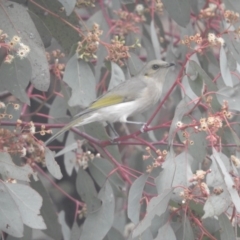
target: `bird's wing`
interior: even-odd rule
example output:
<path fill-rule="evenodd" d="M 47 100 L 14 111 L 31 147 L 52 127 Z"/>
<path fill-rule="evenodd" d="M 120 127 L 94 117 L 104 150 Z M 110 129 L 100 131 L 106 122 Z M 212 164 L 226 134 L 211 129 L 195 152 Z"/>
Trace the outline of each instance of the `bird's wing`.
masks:
<path fill-rule="evenodd" d="M 125 83 L 127 82 L 123 82 L 109 91 L 102 95 L 90 104 L 87 108 L 76 115 L 73 117 L 75 118 L 91 112 L 97 109 L 98 109 L 109 106 L 124 102 L 127 102 L 135 100 L 141 93 L 141 91 L 142 90 L 145 89 L 146 85 L 145 81 L 140 81 L 138 78 L 134 77 L 130 79 L 129 78 L 127 86 Z M 140 90 L 136 90 L 138 89 L 142 89 Z"/>

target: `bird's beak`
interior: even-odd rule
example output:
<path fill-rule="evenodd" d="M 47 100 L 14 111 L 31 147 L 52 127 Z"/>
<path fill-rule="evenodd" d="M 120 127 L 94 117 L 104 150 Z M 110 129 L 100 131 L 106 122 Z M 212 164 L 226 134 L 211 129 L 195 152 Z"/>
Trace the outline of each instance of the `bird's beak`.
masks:
<path fill-rule="evenodd" d="M 170 67 L 175 66 L 175 63 L 168 63 L 168 66 L 166 67 Z"/>

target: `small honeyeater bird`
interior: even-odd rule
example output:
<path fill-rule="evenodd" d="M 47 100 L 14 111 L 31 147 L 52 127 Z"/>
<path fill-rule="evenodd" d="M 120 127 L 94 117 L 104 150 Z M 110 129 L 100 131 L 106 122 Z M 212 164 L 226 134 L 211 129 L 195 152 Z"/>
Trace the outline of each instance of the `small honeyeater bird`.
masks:
<path fill-rule="evenodd" d="M 140 124 L 138 122 L 127 121 L 127 118 L 137 113 L 140 113 L 145 111 L 160 100 L 164 81 L 169 68 L 170 67 L 176 65 L 173 63 L 169 63 L 159 60 L 153 60 L 148 62 L 137 75 L 121 83 L 98 98 L 93 102 L 84 110 L 77 114 L 72 121 L 51 137 L 45 142 L 46 145 L 71 128 L 84 125 L 93 122 L 106 122 L 110 123 L 119 122 Z"/>

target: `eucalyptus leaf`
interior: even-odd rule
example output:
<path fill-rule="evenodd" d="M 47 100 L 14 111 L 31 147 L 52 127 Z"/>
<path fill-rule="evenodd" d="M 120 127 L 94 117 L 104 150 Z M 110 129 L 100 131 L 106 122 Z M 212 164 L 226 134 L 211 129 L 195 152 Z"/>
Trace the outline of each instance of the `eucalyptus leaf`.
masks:
<path fill-rule="evenodd" d="M 190 221 L 188 216 L 184 213 L 182 218 L 183 226 L 183 239 L 186 240 L 190 240 L 194 239 L 194 235 L 193 228 Z"/>
<path fill-rule="evenodd" d="M 189 66 L 190 64 L 192 70 L 196 72 L 196 76 L 198 73 L 199 75 L 205 84 L 209 92 L 217 92 L 217 87 L 212 81 L 212 80 L 207 74 L 201 67 L 197 62 L 190 60 L 189 62 Z M 216 110 L 220 109 L 221 107 L 215 95 L 212 95 L 213 99 L 212 100 L 212 107 Z"/>
<path fill-rule="evenodd" d="M 233 80 L 231 76 L 230 70 L 228 66 L 228 63 L 226 54 L 223 46 L 221 46 L 220 53 L 220 68 L 222 77 L 226 86 L 233 87 Z"/>
<path fill-rule="evenodd" d="M 236 238 L 235 233 L 231 222 L 229 218 L 230 217 L 227 217 L 224 213 L 222 214 L 218 217 L 219 221 L 219 223 L 221 230 L 220 232 L 221 240 L 231 240 Z"/>
<path fill-rule="evenodd" d="M 89 65 L 85 61 L 81 60 L 78 59 L 77 54 L 74 54 L 68 62 L 66 66 L 63 78 L 63 81 L 67 83 L 72 90 L 71 98 L 70 98 L 68 103 L 70 106 L 74 106 L 78 105 L 86 107 L 87 106 L 93 101 L 96 99 L 95 84 L 95 78 Z"/>
<path fill-rule="evenodd" d="M 67 103 L 65 98 L 58 96 L 56 96 L 53 101 L 51 105 L 51 107 L 49 111 L 49 115 L 48 122 L 50 124 L 57 123 L 55 122 L 59 120 L 58 119 L 64 118 L 68 118 L 67 113 L 68 108 Z M 57 138 L 59 141 L 63 141 L 64 135 L 64 133 Z M 52 132 L 53 135 L 59 131 L 59 129 L 53 129 Z"/>
<path fill-rule="evenodd" d="M 223 191 L 222 193 L 218 195 L 214 194 L 211 194 L 207 199 L 204 205 L 204 209 L 203 207 L 205 213 L 202 217 L 202 219 L 206 219 L 207 218 L 221 215 L 230 205 L 231 203 L 231 198 L 229 194 L 225 185 L 221 185 L 219 186 Z"/>
<path fill-rule="evenodd" d="M 32 70 L 29 74 L 29 69 L 23 69 L 27 77 L 31 72 L 31 81 L 36 89 L 43 91 L 45 91 L 49 88 L 50 80 L 50 76 L 48 63 L 46 58 L 45 51 L 42 41 L 36 28 L 28 13 L 26 8 L 21 5 L 17 3 L 11 2 L 4 0 L 0 9 L 0 15 L 1 29 L 8 34 L 11 38 L 16 35 L 21 36 L 21 42 L 29 47 L 30 51 L 27 57 L 31 65 Z M 30 80 L 28 77 L 26 80 Z"/>
<path fill-rule="evenodd" d="M 99 199 L 103 202 L 102 203 L 101 207 L 97 210 L 88 214 L 88 215 L 83 225 L 82 231 L 79 240 L 87 240 L 91 239 L 92 240 L 96 240 L 103 239 L 104 237 L 108 232 L 112 226 L 114 218 L 114 213 L 115 201 L 113 192 L 110 184 L 108 180 L 107 180 L 103 187 L 101 189 L 98 195 Z"/>
<path fill-rule="evenodd" d="M 76 160 L 76 153 L 73 151 L 76 150 L 78 147 L 78 143 L 75 141 L 73 132 L 70 131 L 67 137 L 66 143 L 65 145 L 66 147 L 62 149 L 62 150 L 57 153 L 55 157 L 59 156 L 63 154 L 64 154 L 64 164 L 66 171 L 69 176 L 71 176 L 74 168 L 77 170 L 79 166 L 79 165 Z"/>
<path fill-rule="evenodd" d="M 23 235 L 23 220 L 21 217 L 21 213 L 18 208 L 17 204 L 16 204 L 14 199 L 11 194 L 10 194 L 8 189 L 3 181 L 0 181 L 0 189 L 1 193 L 0 204 L 0 213 L 1 211 L 0 218 L 0 230 L 15 237 L 22 237 Z"/>
<path fill-rule="evenodd" d="M 162 166 L 163 168 L 159 175 L 155 180 L 156 185 L 158 193 L 160 194 L 161 193 L 166 189 L 173 187 L 182 186 L 188 187 L 190 183 L 189 184 L 189 180 L 192 176 L 191 164 L 193 160 L 192 161 L 192 157 L 187 151 L 183 151 L 180 155 L 174 156 L 175 154 L 171 151 L 170 151 L 167 156 L 165 161 Z M 181 198 L 178 194 L 183 190 L 180 188 L 174 188 L 172 198 L 176 201 L 181 202 Z"/>
<path fill-rule="evenodd" d="M 101 158 L 94 158 L 93 161 L 90 162 L 89 166 L 89 170 L 92 176 L 96 182 L 100 187 L 104 186 L 105 183 L 107 179 L 111 184 L 114 193 L 120 196 L 122 195 L 122 193 L 119 189 L 124 187 L 124 182 L 117 172 L 115 172 L 110 175 L 109 174 L 115 169 L 113 164 L 108 161 L 108 160 Z"/>
<path fill-rule="evenodd" d="M 173 230 L 169 222 L 168 222 L 158 230 L 158 234 L 156 238 L 153 239 L 155 240 L 167 239 L 170 240 L 177 240 L 177 239 Z"/>
<path fill-rule="evenodd" d="M 42 231 L 54 239 L 62 239 L 62 236 L 61 227 L 58 221 L 57 214 L 55 208 L 52 201 L 49 196 L 41 181 L 34 181 L 32 178 L 32 180 L 30 183 L 31 187 L 37 191 L 41 196 L 43 200 L 42 208 L 41 208 L 40 212 L 42 216 L 47 227 L 47 229 Z"/>
<path fill-rule="evenodd" d="M 73 11 L 76 4 L 76 0 L 57 0 L 63 5 L 65 12 L 66 10 L 66 15 L 69 16 L 72 12 Z"/>
<path fill-rule="evenodd" d="M 33 240 L 33 235 L 32 237 L 33 233 L 32 235 L 33 229 L 29 227 L 28 228 L 25 224 L 24 226 L 24 234 L 22 238 L 14 237 L 10 235 L 8 235 L 7 240 Z"/>
<path fill-rule="evenodd" d="M 48 28 L 51 34 L 57 41 L 61 46 L 64 50 L 65 53 L 69 54 L 72 47 L 75 44 L 79 41 L 79 33 L 74 29 L 58 18 L 55 17 L 50 14 L 45 14 L 45 12 L 40 8 L 31 2 L 29 2 L 28 5 L 29 10 L 31 11 L 39 17 Z M 66 15 L 65 12 L 62 12 L 58 11 L 62 6 L 60 2 L 57 0 L 41 0 L 41 5 L 45 7 L 47 9 L 52 12 L 56 12 L 57 11 L 58 16 L 62 17 L 64 19 Z M 67 21 L 76 26 L 79 24 L 77 16 L 75 14 L 71 14 L 67 19 Z"/>
<path fill-rule="evenodd" d="M 147 61 L 150 61 L 156 59 L 155 53 L 153 45 L 151 41 L 151 29 L 150 25 L 144 24 L 143 27 L 143 31 L 142 35 L 141 40 L 142 47 L 144 47 L 147 54 Z"/>
<path fill-rule="evenodd" d="M 156 59 L 159 59 L 160 61 L 161 57 L 161 52 L 160 45 L 156 31 L 154 23 L 154 20 L 152 20 L 150 25 L 151 33 L 151 39 L 152 43 L 155 53 Z"/>
<path fill-rule="evenodd" d="M 229 193 L 231 196 L 232 201 L 237 211 L 240 212 L 240 198 L 236 189 L 234 186 L 234 182 L 231 176 L 228 172 L 226 168 L 223 163 L 219 154 L 216 150 L 217 149 L 213 148 L 213 157 L 215 158 L 219 168 L 224 177 L 224 181 L 227 187 L 227 189 Z"/>
<path fill-rule="evenodd" d="M 112 239 L 117 240 L 125 240 L 124 236 L 116 229 L 113 227 L 109 230 L 109 231 L 107 235 L 104 239 L 105 240 L 114 240 Z"/>
<path fill-rule="evenodd" d="M 228 48 L 228 49 L 232 54 L 235 60 L 240 64 L 240 48 L 238 47 L 239 43 L 237 41 L 236 43 L 235 37 L 233 33 L 229 32 L 228 34 L 224 34 L 223 37 Z"/>
<path fill-rule="evenodd" d="M 162 0 L 164 6 L 172 19 L 178 24 L 183 27 L 186 27 L 188 23 L 190 20 L 190 6 L 191 8 L 190 1 L 188 0 L 176 0 L 172 1 L 166 0 Z"/>
<path fill-rule="evenodd" d="M 134 181 L 129 191 L 128 200 L 128 209 L 127 214 L 128 212 L 128 217 L 132 222 L 136 224 L 139 222 L 139 218 L 141 205 L 140 201 L 141 199 L 143 190 L 148 177 L 148 175 L 147 174 L 143 174 Z"/>
<path fill-rule="evenodd" d="M 26 185 L 21 184 L 17 184 L 5 183 L 5 187 L 10 195 L 15 202 L 21 215 L 21 216 L 23 223 L 30 227 L 37 229 L 46 229 L 46 226 L 42 217 L 40 214 L 40 209 L 42 205 L 42 197 L 39 195 L 40 194 L 28 186 Z"/>
<path fill-rule="evenodd" d="M 100 141 L 111 140 L 106 131 L 106 130 L 102 124 L 98 122 L 93 122 L 95 123 L 88 124 L 84 126 L 84 129 L 86 133 L 95 138 L 100 139 L 102 140 Z M 121 155 L 119 149 L 117 145 L 110 145 L 106 147 L 106 149 L 111 155 L 115 159 L 120 163 L 121 163 Z M 105 153 L 101 147 L 99 147 L 96 145 L 95 147 L 96 149 L 103 157 L 108 158 L 107 154 Z"/>
<path fill-rule="evenodd" d="M 61 172 L 61 170 L 58 164 L 55 159 L 55 153 L 54 153 L 46 147 L 45 150 L 45 158 L 46 166 L 48 170 L 52 175 L 54 177 L 57 179 L 61 179 L 63 176 Z"/>
<path fill-rule="evenodd" d="M 111 75 L 110 84 L 109 82 L 108 90 L 110 90 L 115 87 L 121 83 L 125 81 L 125 76 L 123 71 L 116 63 L 112 62 L 111 63 Z"/>
<path fill-rule="evenodd" d="M 36 29 L 37 29 L 43 43 L 45 48 L 48 48 L 51 44 L 52 37 L 50 32 L 46 25 L 43 22 L 34 12 L 30 11 L 29 10 L 29 14 L 36 27 Z"/>
<path fill-rule="evenodd" d="M 3 63 L 0 67 L 0 86 L 2 90 L 6 90 L 8 91 L 22 102 L 27 104 L 30 105 L 30 101 L 25 91 L 25 90 L 28 85 L 31 78 L 32 68 L 31 70 L 31 65 L 28 59 L 24 58 L 25 59 L 20 59 L 19 57 L 15 57 L 12 62 L 13 63 Z"/>
<path fill-rule="evenodd" d="M 223 0 L 223 2 L 226 6 L 226 9 L 229 9 L 233 11 L 238 11 L 236 12 L 240 13 L 240 5 L 238 1 L 232 0 Z"/>
<path fill-rule="evenodd" d="M 222 104 L 226 101 L 228 102 L 229 109 L 233 110 L 240 111 L 239 97 L 240 95 L 240 84 L 239 84 L 233 87 L 224 87 L 219 90 L 216 95 L 219 102 Z"/>
<path fill-rule="evenodd" d="M 5 152 L 0 152 L 0 173 L 3 179 L 7 179 L 11 178 L 15 179 L 29 182 L 30 181 L 29 177 L 33 174 L 33 170 L 28 163 L 23 166 L 18 166 L 14 164 L 11 157 L 9 153 Z"/>
<path fill-rule="evenodd" d="M 69 240 L 71 235 L 71 231 L 66 222 L 65 217 L 65 213 L 66 212 L 63 211 L 59 212 L 58 216 L 58 220 L 62 228 L 63 239 L 65 240 Z"/>
<path fill-rule="evenodd" d="M 189 96 L 185 96 L 179 103 L 176 108 L 174 115 L 169 132 L 169 144 L 170 146 L 173 142 L 175 138 L 177 129 L 177 122 L 181 122 L 184 115 L 192 109 L 194 105 L 195 104 L 190 102 L 192 101 L 187 97 Z"/>
<path fill-rule="evenodd" d="M 139 58 L 137 55 L 131 52 L 130 54 L 130 58 L 127 60 L 130 73 L 135 76 L 138 72 L 139 73 L 142 68 L 143 68 L 144 64 Z"/>
<path fill-rule="evenodd" d="M 147 212 L 145 216 L 141 221 L 136 227 L 133 231 L 132 238 L 136 237 L 143 233 L 145 230 L 151 226 L 152 219 L 153 219 L 155 215 L 161 216 L 166 210 L 168 206 L 169 201 L 172 194 L 172 189 L 165 189 L 161 194 L 156 197 L 153 197 L 150 201 L 147 207 Z"/>
<path fill-rule="evenodd" d="M 71 235 L 70 240 L 78 240 L 81 233 L 81 230 L 78 225 L 76 221 L 75 221 L 72 227 L 71 231 Z"/>
<path fill-rule="evenodd" d="M 76 181 L 76 185 L 77 191 L 81 198 L 86 204 L 87 206 L 88 214 L 95 211 L 101 206 L 101 202 L 100 201 L 97 197 L 97 192 L 92 179 L 86 171 L 81 168 L 79 168 Z"/>

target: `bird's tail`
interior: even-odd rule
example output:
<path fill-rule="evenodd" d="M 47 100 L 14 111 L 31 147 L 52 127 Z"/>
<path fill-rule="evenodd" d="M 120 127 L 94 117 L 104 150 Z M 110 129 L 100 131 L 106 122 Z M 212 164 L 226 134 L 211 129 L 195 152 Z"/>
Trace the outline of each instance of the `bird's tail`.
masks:
<path fill-rule="evenodd" d="M 81 118 L 83 117 L 79 117 L 75 119 L 69 123 L 61 129 L 55 134 L 50 137 L 45 143 L 45 147 L 46 146 L 51 142 L 64 133 L 70 129 L 75 126 L 80 126 L 85 124 L 89 122 L 84 120 L 86 120 L 86 118 L 85 117 Z"/>

